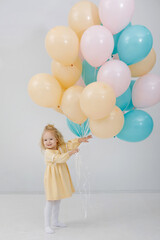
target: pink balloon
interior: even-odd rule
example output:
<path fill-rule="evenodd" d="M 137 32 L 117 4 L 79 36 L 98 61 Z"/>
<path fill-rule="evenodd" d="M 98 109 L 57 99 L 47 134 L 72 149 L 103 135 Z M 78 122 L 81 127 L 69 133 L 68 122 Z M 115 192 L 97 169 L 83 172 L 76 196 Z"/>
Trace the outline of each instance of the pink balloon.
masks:
<path fill-rule="evenodd" d="M 97 76 L 97 81 L 102 82 L 103 82 L 109 85 L 114 89 L 116 96 L 117 97 L 123 94 L 128 88 L 130 84 L 131 80 L 131 73 L 129 67 L 123 62 L 119 60 L 111 60 L 107 62 L 100 68 L 100 69 Z"/>
<path fill-rule="evenodd" d="M 134 85 L 133 87 L 132 96 L 132 101 L 134 106 L 140 108 L 146 108 L 154 105 L 160 102 L 160 76 L 154 74 L 148 73 L 150 74 L 145 75 L 137 80 Z"/>
<path fill-rule="evenodd" d="M 74 84 L 76 85 L 84 87 L 86 87 L 86 86 L 81 76 L 80 79 Z"/>
<path fill-rule="evenodd" d="M 82 36 L 80 45 L 82 54 L 85 60 L 91 65 L 95 67 L 98 67 L 102 65 L 111 55 L 113 51 L 114 46 L 114 42 L 113 37 L 110 31 L 104 27 L 99 25 L 94 25 L 86 30 Z"/>
<path fill-rule="evenodd" d="M 123 29 L 128 25 L 132 18 L 135 6 L 134 1 L 135 0 L 101 0 L 99 6 L 99 13 L 100 19 L 103 25 L 107 28 L 113 33 L 111 34 L 115 34 L 119 32 Z"/>
<path fill-rule="evenodd" d="M 81 49 L 79 51 L 79 56 L 82 62 L 84 59 L 84 58 L 82 54 Z"/>

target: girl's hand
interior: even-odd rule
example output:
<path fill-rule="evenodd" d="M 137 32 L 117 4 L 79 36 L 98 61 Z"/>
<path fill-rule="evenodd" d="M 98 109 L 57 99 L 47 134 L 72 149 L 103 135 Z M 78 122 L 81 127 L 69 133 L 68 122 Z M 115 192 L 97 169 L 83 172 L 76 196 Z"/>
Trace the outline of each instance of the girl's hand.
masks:
<path fill-rule="evenodd" d="M 78 148 L 75 149 L 70 151 L 69 154 L 71 156 L 76 153 L 80 151 L 79 150 Z"/>
<path fill-rule="evenodd" d="M 79 143 L 86 142 L 87 142 L 89 141 L 87 140 L 92 138 L 92 135 L 88 135 L 87 137 L 80 138 L 78 139 Z"/>

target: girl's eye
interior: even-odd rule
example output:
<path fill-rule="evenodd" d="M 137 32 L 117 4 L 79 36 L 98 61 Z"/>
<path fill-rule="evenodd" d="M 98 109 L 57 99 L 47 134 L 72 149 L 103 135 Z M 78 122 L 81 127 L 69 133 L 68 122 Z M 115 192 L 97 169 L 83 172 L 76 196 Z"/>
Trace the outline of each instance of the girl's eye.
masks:
<path fill-rule="evenodd" d="M 54 140 L 52 138 L 49 140 Z"/>
<path fill-rule="evenodd" d="M 48 141 L 46 139 L 43 141 Z"/>

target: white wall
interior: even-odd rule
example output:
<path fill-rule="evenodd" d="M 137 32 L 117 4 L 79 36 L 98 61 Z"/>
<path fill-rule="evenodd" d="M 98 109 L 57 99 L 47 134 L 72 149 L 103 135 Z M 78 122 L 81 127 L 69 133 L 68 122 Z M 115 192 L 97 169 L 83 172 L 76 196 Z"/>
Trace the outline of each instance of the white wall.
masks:
<path fill-rule="evenodd" d="M 39 145 L 39 140 L 44 126 L 48 123 L 54 123 L 58 129 L 62 132 L 66 140 L 76 137 L 69 130 L 66 124 L 65 117 L 53 111 L 53 110 L 40 107 L 32 102 L 27 93 L 27 86 L 30 78 L 35 74 L 42 72 L 51 73 L 50 66 L 51 61 L 45 50 L 44 44 L 44 40 L 48 30 L 57 25 L 67 25 L 67 17 L 70 9 L 77 0 L 30 0 L 26 1 L 18 0 L 11 1 L 7 0 L 0 2 L 0 63 L 1 85 L 0 89 L 1 105 L 0 110 L 1 136 L 0 141 L 1 145 L 0 158 L 0 192 L 43 192 L 43 175 L 45 167 Z M 88 144 L 82 146 L 80 155 L 82 159 L 89 167 L 91 187 L 92 191 L 120 191 L 118 190 L 156 191 L 160 191 L 160 149 L 159 145 L 160 139 L 160 104 L 146 110 L 153 116 L 155 124 L 153 134 L 146 140 L 139 143 L 129 143 L 121 141 L 117 139 L 109 139 L 103 140 L 95 138 Z M 160 44 L 160 30 L 159 26 L 160 18 L 160 0 L 136 0 L 136 8 L 132 24 L 143 24 L 150 29 L 154 38 L 154 47 L 157 53 L 157 62 L 153 72 L 160 75 L 160 54 L 159 50 Z M 75 172 L 74 157 L 68 163 L 73 180 L 75 183 Z M 98 0 L 94 0 L 95 3 L 98 4 Z"/>

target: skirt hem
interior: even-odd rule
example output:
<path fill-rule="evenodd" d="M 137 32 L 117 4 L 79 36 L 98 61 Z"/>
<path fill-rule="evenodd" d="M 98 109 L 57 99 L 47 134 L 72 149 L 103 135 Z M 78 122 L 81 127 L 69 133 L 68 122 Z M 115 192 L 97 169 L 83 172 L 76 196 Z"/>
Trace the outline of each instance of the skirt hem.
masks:
<path fill-rule="evenodd" d="M 64 196 L 60 198 L 53 198 L 55 199 L 51 198 L 46 198 L 47 201 L 50 201 L 63 199 L 68 198 L 72 196 L 74 192 L 73 193 L 67 196 Z"/>

